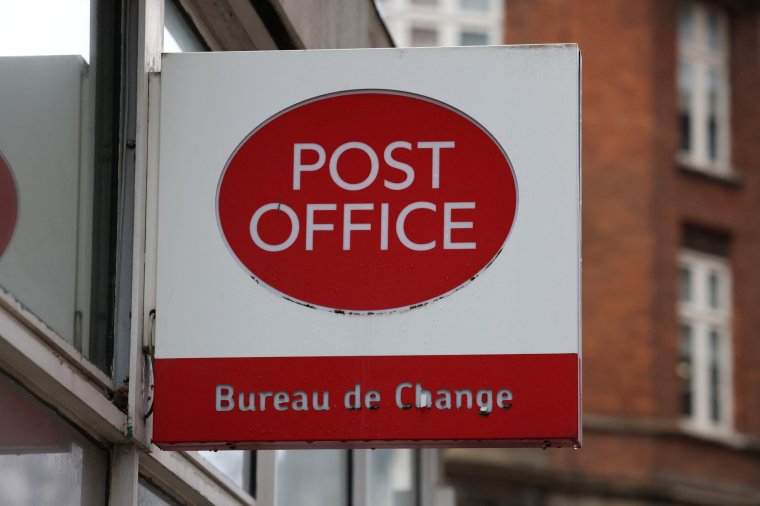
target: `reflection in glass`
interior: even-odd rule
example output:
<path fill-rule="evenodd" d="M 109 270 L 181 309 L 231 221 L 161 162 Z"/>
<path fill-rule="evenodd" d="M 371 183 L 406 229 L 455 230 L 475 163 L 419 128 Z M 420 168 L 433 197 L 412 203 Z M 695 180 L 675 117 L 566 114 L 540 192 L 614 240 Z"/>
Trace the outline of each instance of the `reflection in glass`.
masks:
<path fill-rule="evenodd" d="M 67 55 L 80 55 L 85 61 L 89 61 L 90 47 L 90 0 L 37 0 L 33 1 L 8 1 L 0 2 L 0 56 Z"/>
<path fill-rule="evenodd" d="M 685 266 L 682 266 L 679 271 L 679 302 L 690 302 L 692 299 L 692 274 L 691 269 Z"/>
<path fill-rule="evenodd" d="M 484 45 L 488 45 L 488 36 L 485 32 L 477 31 L 463 31 L 460 35 L 460 45 L 465 46 Z"/>
<path fill-rule="evenodd" d="M 138 506 L 176 506 L 179 504 L 157 487 L 141 476 L 138 483 L 138 496 L 137 500 Z"/>
<path fill-rule="evenodd" d="M 718 309 L 720 307 L 719 292 L 719 279 L 717 274 L 715 271 L 711 271 L 708 276 L 708 284 L 709 304 L 710 308 L 714 309 Z"/>
<path fill-rule="evenodd" d="M 708 80 L 707 99 L 708 105 L 707 124 L 708 146 L 708 154 L 711 161 L 716 161 L 718 158 L 718 134 L 719 84 L 719 75 L 715 69 L 708 71 Z"/>
<path fill-rule="evenodd" d="M 348 505 L 348 455 L 346 451 L 336 450 L 277 450 L 276 455 L 276 490 L 278 506 L 326 505 L 337 506 Z"/>
<path fill-rule="evenodd" d="M 33 2 L 0 2 L 0 80 L 0 155 L 15 181 L 17 201 L 17 219 L 12 237 L 0 259 L 0 287 L 103 370 L 110 374 L 113 361 L 113 332 L 115 203 L 110 200 L 119 184 L 111 174 L 117 170 L 120 150 L 118 132 L 121 99 L 118 77 L 118 33 L 106 30 L 98 32 L 91 17 L 90 0 L 41 0 Z M 97 9 L 98 16 L 109 21 L 120 20 L 121 11 L 104 2 Z M 90 61 L 91 33 L 97 35 L 99 69 Z"/>
<path fill-rule="evenodd" d="M 233 482 L 244 489 L 246 482 L 245 476 L 246 464 L 246 451 L 226 450 L 224 451 L 200 451 L 197 453 L 210 462 L 224 474 L 228 476 Z"/>
<path fill-rule="evenodd" d="M 85 506 L 106 504 L 106 491 L 108 460 L 108 453 L 97 446 L 5 375 L 0 372 L 0 505 L 33 505 L 37 506 L 80 505 Z"/>
<path fill-rule="evenodd" d="M 715 422 L 720 422 L 721 418 L 721 405 L 720 386 L 721 378 L 719 333 L 717 329 L 713 327 L 709 333 L 709 397 L 710 417 Z"/>
<path fill-rule="evenodd" d="M 691 41 L 694 28 L 694 10 L 692 5 L 685 5 L 680 9 L 678 21 L 678 29 L 679 39 L 683 42 Z"/>
<path fill-rule="evenodd" d="M 680 380 L 680 410 L 682 415 L 687 416 L 693 415 L 693 359 L 692 326 L 683 323 L 680 327 L 679 358 L 677 368 L 677 375 Z"/>
<path fill-rule="evenodd" d="M 713 50 L 717 50 L 721 49 L 720 11 L 709 9 L 707 15 L 707 22 L 708 44 L 709 48 Z"/>
<path fill-rule="evenodd" d="M 173 0 L 165 0 L 164 52 L 170 53 L 177 52 L 205 52 L 207 48 L 185 17 L 179 6 Z"/>
<path fill-rule="evenodd" d="M 693 84 L 692 69 L 691 64 L 685 61 L 680 61 L 678 69 L 679 125 L 680 141 L 680 147 L 682 151 L 687 152 L 692 149 L 691 131 L 692 129 L 692 106 Z"/>
<path fill-rule="evenodd" d="M 416 451 L 409 449 L 383 449 L 368 452 L 369 474 L 368 484 L 369 490 L 370 504 L 374 506 L 415 506 L 418 502 L 418 489 Z"/>
<path fill-rule="evenodd" d="M 432 28 L 412 27 L 411 32 L 411 45 L 415 47 L 427 47 L 436 46 L 438 43 L 438 34 L 436 30 Z"/>
<path fill-rule="evenodd" d="M 489 8 L 489 0 L 459 0 L 460 5 L 462 9 L 468 10 L 487 11 Z"/>

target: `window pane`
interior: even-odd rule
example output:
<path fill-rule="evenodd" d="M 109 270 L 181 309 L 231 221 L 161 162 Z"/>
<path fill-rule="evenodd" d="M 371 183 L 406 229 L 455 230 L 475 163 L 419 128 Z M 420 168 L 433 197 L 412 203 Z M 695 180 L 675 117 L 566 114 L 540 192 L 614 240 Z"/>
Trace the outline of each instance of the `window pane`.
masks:
<path fill-rule="evenodd" d="M 37 0 L 35 1 L 15 1 L 0 2 L 0 56 L 63 55 L 80 55 L 87 63 L 90 52 L 90 0 Z"/>
<path fill-rule="evenodd" d="M 417 502 L 418 493 L 416 451 L 409 449 L 384 449 L 369 452 L 369 480 L 368 484 L 370 501 L 371 506 L 415 506 Z"/>
<path fill-rule="evenodd" d="M 276 454 L 276 490 L 278 506 L 300 506 L 309 504 L 337 506 L 348 505 L 348 452 L 337 450 L 278 450 Z"/>
<path fill-rule="evenodd" d="M 488 36 L 485 32 L 471 31 L 463 31 L 460 35 L 460 45 L 464 46 L 483 45 L 488 45 Z"/>
<path fill-rule="evenodd" d="M 680 40 L 686 42 L 691 41 L 694 29 L 694 10 L 692 5 L 685 5 L 680 9 L 678 21 L 678 31 Z"/>
<path fill-rule="evenodd" d="M 228 476 L 232 481 L 242 488 L 246 488 L 246 457 L 248 452 L 244 451 L 228 450 L 222 451 L 198 451 L 200 455 L 211 463 L 224 474 Z"/>
<path fill-rule="evenodd" d="M 711 420 L 715 422 L 720 422 L 721 418 L 721 409 L 720 386 L 721 381 L 720 352 L 720 347 L 719 334 L 717 328 L 711 328 L 709 335 L 709 403 Z"/>
<path fill-rule="evenodd" d="M 679 359 L 676 372 L 680 382 L 680 411 L 682 415 L 687 416 L 693 415 L 693 353 L 692 330 L 691 326 L 687 324 L 682 324 L 680 328 L 679 355 Z"/>
<path fill-rule="evenodd" d="M 45 506 L 70 505 L 102 505 L 107 503 L 106 492 L 108 461 L 108 453 L 90 441 L 65 421 L 5 375 L 0 372 L 0 504 Z"/>
<path fill-rule="evenodd" d="M 707 118 L 708 152 L 710 160 L 717 161 L 719 153 L 718 142 L 718 131 L 719 125 L 718 121 L 719 107 L 719 93 L 720 79 L 717 71 L 711 69 L 708 73 L 708 88 L 707 92 L 708 112 Z"/>
<path fill-rule="evenodd" d="M 412 27 L 411 34 L 411 45 L 415 47 L 425 47 L 436 46 L 438 43 L 438 39 L 437 30 L 430 28 Z"/>
<path fill-rule="evenodd" d="M 13 188 L 6 186 L 0 193 L 16 195 L 15 221 L 11 226 L 12 234 L 0 256 L 0 284 L 61 336 L 81 349 L 82 335 L 74 330 L 82 315 L 88 314 L 87 302 L 77 288 L 78 283 L 89 283 L 82 270 L 90 262 L 78 256 L 87 242 L 85 235 L 88 224 L 80 209 L 80 191 L 88 182 L 87 163 L 81 159 L 82 147 L 93 144 L 83 127 L 88 121 L 83 115 L 87 100 L 82 92 L 90 85 L 92 70 L 89 64 L 90 0 L 0 3 L 0 54 L 25 56 L 0 57 L 0 153 L 6 174 L 12 174 Z"/>
<path fill-rule="evenodd" d="M 417 5 L 433 6 L 437 4 L 437 0 L 411 0 L 410 4 Z"/>
<path fill-rule="evenodd" d="M 174 1 L 170 0 L 165 0 L 165 7 L 164 48 L 164 52 L 201 52 L 206 51 L 206 47 L 187 20 L 183 13 Z"/>
<path fill-rule="evenodd" d="M 682 151 L 689 152 L 692 148 L 692 102 L 693 84 L 692 67 L 687 61 L 681 61 L 679 65 L 678 74 L 679 108 L 679 113 L 680 147 Z"/>
<path fill-rule="evenodd" d="M 142 477 L 140 477 L 138 483 L 138 506 L 175 506 L 179 504 L 169 496 Z"/>
<path fill-rule="evenodd" d="M 715 50 L 721 49 L 721 19 L 720 12 L 715 10 L 709 9 L 707 15 L 707 28 L 709 48 Z"/>
<path fill-rule="evenodd" d="M 685 266 L 682 266 L 679 271 L 679 300 L 682 302 L 690 302 L 692 299 L 692 274 L 690 268 Z"/>
<path fill-rule="evenodd" d="M 489 8 L 489 0 L 460 0 L 460 5 L 462 9 L 469 10 L 487 11 Z"/>
<path fill-rule="evenodd" d="M 709 306 L 714 309 L 718 309 L 720 307 L 719 292 L 719 277 L 715 271 L 712 271 L 709 273 L 708 280 Z"/>

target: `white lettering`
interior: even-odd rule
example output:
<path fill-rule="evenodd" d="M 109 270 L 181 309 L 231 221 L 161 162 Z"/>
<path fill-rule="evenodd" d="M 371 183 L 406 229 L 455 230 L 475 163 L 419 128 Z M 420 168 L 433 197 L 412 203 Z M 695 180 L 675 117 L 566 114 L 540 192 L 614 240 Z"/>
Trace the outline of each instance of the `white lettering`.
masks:
<path fill-rule="evenodd" d="M 338 208 L 336 204 L 307 204 L 306 211 L 306 250 L 313 251 L 313 236 L 315 231 L 330 231 L 334 230 L 334 225 L 330 223 L 328 224 L 316 224 L 314 221 L 314 213 L 317 211 L 334 211 Z"/>
<path fill-rule="evenodd" d="M 413 211 L 417 209 L 426 209 L 435 212 L 436 208 L 435 204 L 428 202 L 416 202 L 406 206 L 399 215 L 396 222 L 396 229 L 397 235 L 402 244 L 408 248 L 417 251 L 426 251 L 434 248 L 436 244 L 436 241 L 432 241 L 427 243 L 421 244 L 411 241 L 408 237 L 405 230 L 405 221 L 408 215 Z"/>
<path fill-rule="evenodd" d="M 354 191 L 362 190 L 372 184 L 377 176 L 379 169 L 379 161 L 377 155 L 371 147 L 364 143 L 360 142 L 348 142 L 338 147 L 330 157 L 329 168 L 332 179 L 337 185 L 346 190 Z M 350 149 L 358 149 L 366 153 L 370 161 L 370 171 L 367 177 L 362 182 L 353 184 L 349 183 L 342 179 L 338 171 L 338 162 L 341 155 Z"/>
<path fill-rule="evenodd" d="M 432 149 L 432 188 L 436 189 L 440 188 L 440 149 L 455 148 L 455 141 L 441 141 L 439 142 L 418 142 L 416 147 L 424 149 Z"/>
<path fill-rule="evenodd" d="M 414 179 L 414 172 L 411 166 L 405 163 L 397 161 L 393 157 L 393 151 L 398 148 L 402 148 L 407 150 L 411 150 L 412 146 L 409 142 L 403 141 L 397 141 L 389 144 L 384 151 L 384 159 L 387 165 L 393 168 L 400 170 L 406 174 L 406 178 L 402 181 L 397 183 L 386 180 L 384 182 L 384 186 L 393 190 L 402 190 L 408 188 L 412 183 Z"/>
<path fill-rule="evenodd" d="M 354 204 L 348 203 L 344 205 L 343 241 L 343 250 L 351 250 L 351 232 L 355 230 L 362 230 L 366 231 L 371 230 L 371 224 L 367 223 L 352 223 L 351 216 L 352 211 L 357 210 L 361 210 L 370 211 L 374 209 L 374 204 L 366 203 L 356 203 Z"/>
<path fill-rule="evenodd" d="M 301 186 L 301 172 L 308 171 L 315 171 L 321 168 L 325 164 L 326 154 L 324 148 L 318 144 L 308 143 L 296 143 L 294 146 L 293 179 L 293 190 L 300 190 Z M 313 164 L 303 164 L 302 159 L 302 152 L 306 150 L 315 151 L 318 156 L 317 162 Z"/>
<path fill-rule="evenodd" d="M 298 236 L 299 228 L 299 221 L 297 216 L 293 209 L 284 204 L 274 203 L 270 203 L 259 208 L 253 215 L 250 222 L 250 234 L 255 244 L 263 250 L 273 252 L 285 250 L 293 244 Z M 291 224 L 291 232 L 288 238 L 282 243 L 273 245 L 265 242 L 260 236 L 258 229 L 258 224 L 261 217 L 264 213 L 275 210 L 279 212 L 284 212 L 290 220 Z"/>
<path fill-rule="evenodd" d="M 452 221 L 452 210 L 457 209 L 475 209 L 475 202 L 446 202 L 444 205 L 444 249 L 476 249 L 476 242 L 453 242 L 451 236 L 451 229 L 473 229 L 473 222 L 469 221 L 465 222 L 456 222 Z"/>

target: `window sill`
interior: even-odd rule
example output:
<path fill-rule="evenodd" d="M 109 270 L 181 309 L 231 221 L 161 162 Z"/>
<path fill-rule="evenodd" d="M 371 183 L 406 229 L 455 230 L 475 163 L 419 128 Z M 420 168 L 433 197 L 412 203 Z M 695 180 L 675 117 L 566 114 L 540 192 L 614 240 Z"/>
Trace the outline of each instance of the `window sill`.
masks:
<path fill-rule="evenodd" d="M 691 438 L 710 443 L 718 444 L 740 450 L 748 450 L 752 449 L 760 451 L 760 442 L 754 437 L 740 433 L 728 428 L 722 427 L 708 427 L 700 426 L 689 420 L 683 420 L 679 422 L 679 427 L 682 434 Z"/>
<path fill-rule="evenodd" d="M 84 376 L 107 394 L 112 395 L 114 386 L 112 379 L 86 358 L 81 352 L 51 329 L 38 317 L 27 309 L 9 293 L 0 288 L 0 309 L 5 311 L 28 329 L 47 347 L 75 368 Z"/>
<path fill-rule="evenodd" d="M 688 439 L 730 448 L 741 451 L 748 451 L 753 453 L 760 454 L 760 438 L 750 434 L 741 433 L 729 428 L 717 428 L 697 426 L 689 420 L 676 420 L 660 418 L 638 418 L 625 416 L 590 413 L 584 413 L 583 429 L 592 432 L 601 432 L 621 434 L 635 434 L 654 437 L 683 437 Z"/>
<path fill-rule="evenodd" d="M 683 153 L 679 153 L 675 159 L 676 164 L 678 168 L 683 174 L 715 182 L 733 188 L 738 188 L 744 185 L 738 171 L 734 168 L 710 163 L 699 163 L 692 160 Z"/>

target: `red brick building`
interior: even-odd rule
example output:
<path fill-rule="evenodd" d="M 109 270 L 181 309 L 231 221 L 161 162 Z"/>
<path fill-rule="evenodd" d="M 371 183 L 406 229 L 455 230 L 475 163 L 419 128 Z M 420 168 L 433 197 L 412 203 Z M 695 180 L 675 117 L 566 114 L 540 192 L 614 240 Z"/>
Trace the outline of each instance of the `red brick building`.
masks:
<path fill-rule="evenodd" d="M 445 472 L 457 491 L 458 504 L 468 506 L 591 504 L 760 504 L 760 190 L 760 1 L 592 0 L 508 0 L 505 34 L 508 44 L 579 42 L 583 56 L 583 328 L 584 448 L 578 451 L 490 450 L 447 450 L 444 455 Z"/>

